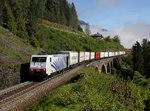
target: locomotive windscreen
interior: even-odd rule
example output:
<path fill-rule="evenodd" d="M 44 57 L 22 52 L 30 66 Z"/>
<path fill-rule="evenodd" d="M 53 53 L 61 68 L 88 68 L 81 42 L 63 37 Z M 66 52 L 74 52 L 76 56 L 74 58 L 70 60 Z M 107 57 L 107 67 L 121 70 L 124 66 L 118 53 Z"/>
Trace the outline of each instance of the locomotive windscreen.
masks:
<path fill-rule="evenodd" d="M 32 62 L 46 62 L 46 57 L 33 57 L 32 60 Z"/>

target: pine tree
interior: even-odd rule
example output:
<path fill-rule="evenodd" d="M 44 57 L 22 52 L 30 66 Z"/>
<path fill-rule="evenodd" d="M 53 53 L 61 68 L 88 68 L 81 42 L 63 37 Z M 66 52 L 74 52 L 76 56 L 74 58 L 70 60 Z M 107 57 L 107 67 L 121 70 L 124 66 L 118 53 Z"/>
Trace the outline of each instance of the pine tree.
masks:
<path fill-rule="evenodd" d="M 142 44 L 143 53 L 141 54 L 143 54 L 144 62 L 144 74 L 147 78 L 150 77 L 150 52 L 149 54 L 150 50 L 150 43 L 147 39 L 143 39 Z"/>
<path fill-rule="evenodd" d="M 35 31 L 34 32 L 35 28 L 34 30 L 35 27 L 35 23 L 36 24 L 38 17 L 37 19 L 36 10 L 37 6 L 36 8 L 36 2 L 38 1 L 34 0 L 30 0 L 28 10 L 28 15 L 27 26 L 26 24 L 27 28 L 27 31 L 29 36 L 32 37 L 33 36 Z"/>
<path fill-rule="evenodd" d="M 49 20 L 49 21 L 61 24 L 66 25 L 73 28 L 77 30 L 81 30 L 81 29 L 78 25 L 78 18 L 77 13 L 75 7 L 73 3 L 71 4 L 68 3 L 67 0 L 1 0 L 0 3 L 0 24 L 6 28 L 7 28 L 15 34 L 16 34 L 20 37 L 29 39 L 28 35 L 30 36 L 34 35 L 35 31 L 35 25 L 37 22 L 37 21 L 39 18 Z"/>
<path fill-rule="evenodd" d="M 12 7 L 11 7 L 13 14 L 14 15 L 17 26 L 17 35 L 22 38 L 27 38 L 28 39 L 29 38 L 26 30 L 26 28 L 25 24 L 26 26 L 25 21 L 25 14 L 23 12 L 23 8 L 21 7 L 25 4 L 22 4 L 22 0 L 14 0 L 16 1 L 11 1 L 9 2 Z"/>
<path fill-rule="evenodd" d="M 0 25 L 2 25 L 3 21 L 3 2 L 4 1 L 0 0 Z"/>
<path fill-rule="evenodd" d="M 60 3 L 60 24 L 68 25 L 67 24 L 67 22 L 66 11 L 67 13 L 66 9 L 68 4 L 67 4 L 66 0 L 61 0 Z"/>
<path fill-rule="evenodd" d="M 136 71 L 141 72 L 139 73 L 143 74 L 143 64 L 144 60 L 143 62 L 142 48 L 139 42 L 136 42 L 134 46 L 133 47 L 133 70 Z"/>
<path fill-rule="evenodd" d="M 47 0 L 46 5 L 47 12 L 46 10 L 47 14 L 47 19 L 50 21 L 58 23 L 61 21 L 59 21 L 61 17 L 60 16 L 60 1 L 58 0 Z"/>
<path fill-rule="evenodd" d="M 70 24 L 73 28 L 77 29 L 78 27 L 78 19 L 75 7 L 75 6 L 72 2 L 70 9 L 71 7 L 70 12 Z"/>
<path fill-rule="evenodd" d="M 4 0 L 4 4 L 3 17 L 4 24 L 6 24 L 6 27 L 15 34 L 17 33 L 17 29 L 16 26 L 17 28 L 16 24 L 15 19 L 13 15 L 12 11 L 9 5 L 7 0 Z"/>
<path fill-rule="evenodd" d="M 46 0 L 38 0 L 36 8 L 37 16 L 39 18 L 43 18 L 45 13 L 45 9 L 46 7 L 45 6 Z"/>

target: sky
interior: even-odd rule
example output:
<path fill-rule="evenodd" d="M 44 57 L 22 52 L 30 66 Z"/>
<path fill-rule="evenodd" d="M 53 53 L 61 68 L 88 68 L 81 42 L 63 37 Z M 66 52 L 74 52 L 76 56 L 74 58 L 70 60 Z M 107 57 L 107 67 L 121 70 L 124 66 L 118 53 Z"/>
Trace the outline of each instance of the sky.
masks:
<path fill-rule="evenodd" d="M 67 0 L 71 3 L 73 2 L 75 5 L 78 15 L 78 17 L 79 19 L 89 23 L 91 27 L 92 33 L 95 33 L 95 31 L 99 31 L 100 33 L 101 28 L 103 28 L 109 30 L 109 34 L 115 35 L 119 35 L 121 40 L 121 43 L 127 48 L 131 48 L 133 44 L 137 41 L 141 42 L 143 38 L 147 38 L 149 41 L 150 37 L 150 0 Z"/>

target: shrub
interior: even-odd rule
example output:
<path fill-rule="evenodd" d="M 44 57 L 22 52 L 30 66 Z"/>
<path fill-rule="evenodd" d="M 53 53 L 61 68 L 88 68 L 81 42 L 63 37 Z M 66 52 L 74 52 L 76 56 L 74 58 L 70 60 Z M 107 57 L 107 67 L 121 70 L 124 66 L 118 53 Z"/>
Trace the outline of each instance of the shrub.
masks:
<path fill-rule="evenodd" d="M 134 73 L 133 82 L 137 84 L 145 87 L 149 87 L 150 89 L 149 85 L 150 87 L 150 83 L 148 79 L 145 79 L 145 77 L 141 75 L 138 71 L 135 71 Z"/>

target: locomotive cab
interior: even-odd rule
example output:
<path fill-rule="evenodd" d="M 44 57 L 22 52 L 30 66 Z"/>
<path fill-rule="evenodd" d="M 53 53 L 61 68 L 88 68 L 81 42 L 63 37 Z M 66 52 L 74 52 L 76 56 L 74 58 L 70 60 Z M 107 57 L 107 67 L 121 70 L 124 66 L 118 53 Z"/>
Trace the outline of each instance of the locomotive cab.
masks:
<path fill-rule="evenodd" d="M 47 69 L 46 71 L 48 57 L 45 55 L 32 55 L 30 63 L 30 79 L 33 80 L 37 81 L 41 80 L 46 77 L 47 77 Z"/>
<path fill-rule="evenodd" d="M 67 69 L 68 64 L 67 60 L 68 56 L 67 54 L 54 54 L 52 55 L 32 55 L 30 63 L 30 74 L 31 78 L 44 78 L 48 76 L 50 76 L 55 73 L 57 73 L 65 69 L 66 67 Z"/>
<path fill-rule="evenodd" d="M 46 72 L 46 63 L 47 57 L 32 57 L 30 67 L 30 71 L 33 72 Z"/>

